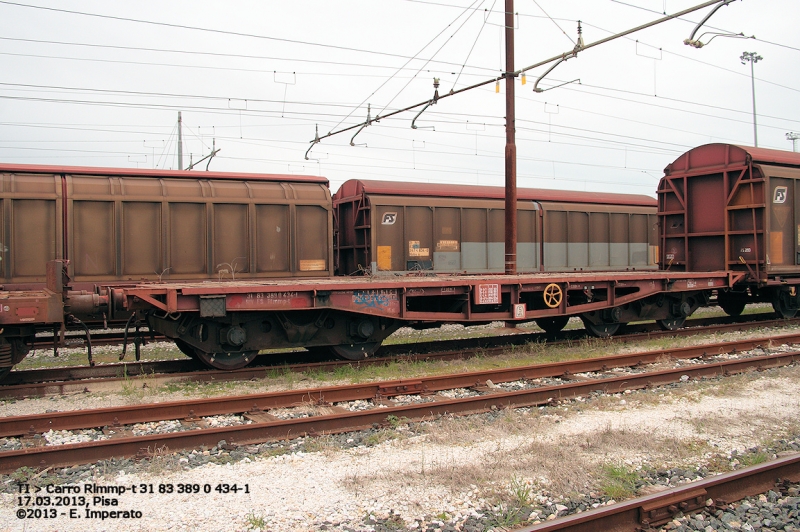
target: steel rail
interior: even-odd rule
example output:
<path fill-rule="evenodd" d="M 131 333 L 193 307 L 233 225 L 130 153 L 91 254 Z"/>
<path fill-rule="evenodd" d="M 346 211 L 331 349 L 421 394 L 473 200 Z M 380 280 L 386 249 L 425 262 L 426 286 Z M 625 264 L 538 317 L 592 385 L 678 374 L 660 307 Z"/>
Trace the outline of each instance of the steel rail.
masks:
<path fill-rule="evenodd" d="M 583 330 L 562 331 L 559 336 L 565 340 L 553 340 L 544 333 L 516 333 L 500 336 L 386 345 L 382 347 L 377 356 L 360 362 L 342 360 L 293 364 L 287 359 L 275 354 L 260 355 L 250 366 L 237 370 L 217 370 L 206 367 L 191 359 L 164 361 L 145 361 L 62 368 L 53 368 L 12 371 L 0 387 L 0 398 L 18 398 L 86 392 L 115 383 L 128 382 L 132 377 L 145 376 L 156 378 L 165 382 L 196 382 L 246 380 L 263 377 L 266 370 L 276 367 L 294 372 L 317 371 L 331 371 L 343 366 L 356 364 L 362 366 L 388 363 L 392 357 L 413 361 L 433 358 L 444 360 L 468 357 L 471 350 L 482 349 L 484 354 L 502 351 L 511 345 L 520 345 L 530 342 L 547 341 L 549 345 L 554 346 L 585 337 Z M 617 342 L 637 341 L 643 337 L 684 336 L 703 333 L 742 330 L 758 327 L 783 326 L 800 323 L 800 319 L 753 319 L 747 316 L 734 318 L 734 322 L 720 324 L 717 318 L 690 319 L 682 330 L 663 331 L 650 324 L 629 325 L 626 329 L 637 333 L 614 336 L 606 340 Z"/>
<path fill-rule="evenodd" d="M 430 402 L 298 419 L 281 420 L 209 429 L 198 429 L 175 433 L 128 437 L 48 447 L 32 447 L 0 453 L 0 473 L 10 473 L 21 467 L 43 468 L 68 466 L 105 459 L 136 456 L 145 457 L 158 452 L 174 451 L 180 449 L 215 446 L 222 440 L 233 446 L 289 439 L 304 436 L 346 432 L 385 425 L 393 418 L 414 421 L 431 420 L 444 415 L 464 415 L 484 412 L 494 409 L 527 407 L 547 404 L 557 400 L 586 395 L 593 392 L 615 393 L 676 382 L 685 376 L 698 378 L 732 374 L 747 371 L 753 368 L 764 369 L 787 365 L 800 361 L 800 352 L 796 352 L 685 367 L 655 372 L 570 383 L 563 385 L 507 392 L 496 392 L 474 397 L 438 400 Z"/>
<path fill-rule="evenodd" d="M 35 435 L 51 430 L 71 430 L 95 427 L 118 426 L 172 419 L 184 419 L 289 407 L 301 404 L 328 404 L 345 401 L 364 400 L 420 393 L 432 393 L 444 390 L 480 386 L 487 382 L 498 383 L 561 376 L 568 378 L 578 373 L 607 371 L 613 368 L 640 366 L 668 359 L 688 359 L 752 349 L 770 343 L 785 343 L 800 342 L 800 333 L 641 352 L 567 361 L 496 369 L 483 371 L 329 387 L 180 401 L 87 410 L 79 410 L 0 418 L 0 437 Z"/>
<path fill-rule="evenodd" d="M 665 524 L 681 513 L 686 514 L 707 508 L 724 507 L 730 503 L 774 489 L 780 481 L 800 482 L 800 454 L 708 478 L 655 494 L 596 509 L 535 525 L 516 529 L 516 532 L 595 532 L 601 530 L 605 532 L 632 532 L 646 530 Z"/>

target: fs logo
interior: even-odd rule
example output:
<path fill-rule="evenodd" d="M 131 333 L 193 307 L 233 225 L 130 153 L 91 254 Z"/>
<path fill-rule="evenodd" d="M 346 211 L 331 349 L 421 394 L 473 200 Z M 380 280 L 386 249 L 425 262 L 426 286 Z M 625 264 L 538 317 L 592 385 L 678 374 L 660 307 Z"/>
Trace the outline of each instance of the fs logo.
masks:
<path fill-rule="evenodd" d="M 773 203 L 778 204 L 782 204 L 786 202 L 787 196 L 787 192 L 788 188 L 785 186 L 777 186 L 774 191 Z"/>
<path fill-rule="evenodd" d="M 396 221 L 397 217 L 397 213 L 395 212 L 386 212 L 383 216 L 381 224 L 384 225 L 394 225 Z"/>

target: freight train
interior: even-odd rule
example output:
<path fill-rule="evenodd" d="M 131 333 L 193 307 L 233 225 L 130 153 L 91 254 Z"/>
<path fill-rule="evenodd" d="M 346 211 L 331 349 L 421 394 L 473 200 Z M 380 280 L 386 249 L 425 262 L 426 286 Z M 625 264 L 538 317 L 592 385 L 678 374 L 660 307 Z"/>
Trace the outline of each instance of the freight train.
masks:
<path fill-rule="evenodd" d="M 384 339 L 401 326 L 425 327 L 446 322 L 535 321 L 548 331 L 559 331 L 571 316 L 580 316 L 591 333 L 608 336 L 629 320 L 654 319 L 667 328 L 678 328 L 689 314 L 717 294 L 721 307 L 734 314 L 749 301 L 770 301 L 784 317 L 797 312 L 800 248 L 794 221 L 794 180 L 800 176 L 800 157 L 788 153 L 714 144 L 692 150 L 670 165 L 658 188 L 658 201 L 647 196 L 519 189 L 518 196 L 518 275 L 503 275 L 503 188 L 350 180 L 332 196 L 323 177 L 1 165 L 0 216 L 0 274 L 5 278 L 0 296 L 0 367 L 6 372 L 24 357 L 35 332 L 44 327 L 63 328 L 67 322 L 117 322 L 133 315 L 176 342 L 183 352 L 217 368 L 245 366 L 260 349 L 283 347 L 329 348 L 344 358 L 359 359 L 372 354 Z M 788 250 L 788 243 L 798 242 L 798 251 Z"/>

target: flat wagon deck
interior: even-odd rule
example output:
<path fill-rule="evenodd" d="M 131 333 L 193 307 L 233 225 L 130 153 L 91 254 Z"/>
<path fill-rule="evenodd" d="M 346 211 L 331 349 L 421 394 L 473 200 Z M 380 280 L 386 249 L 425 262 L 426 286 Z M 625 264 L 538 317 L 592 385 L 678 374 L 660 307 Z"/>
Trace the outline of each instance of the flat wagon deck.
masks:
<path fill-rule="evenodd" d="M 711 291 L 732 288 L 742 274 L 719 272 L 610 271 L 604 272 L 541 273 L 520 275 L 409 275 L 393 277 L 366 277 L 188 283 L 148 283 L 130 287 L 110 288 L 113 312 L 138 312 L 154 330 L 176 340 L 184 351 L 216 367 L 244 366 L 258 350 L 287 347 L 329 347 L 343 357 L 356 359 L 371 355 L 388 335 L 401 326 L 423 327 L 445 323 L 477 324 L 492 321 L 522 322 L 535 320 L 547 330 L 560 330 L 571 316 L 580 316 L 590 331 L 601 336 L 613 334 L 622 323 L 653 318 L 669 328 L 677 328 L 698 307 L 706 304 Z"/>

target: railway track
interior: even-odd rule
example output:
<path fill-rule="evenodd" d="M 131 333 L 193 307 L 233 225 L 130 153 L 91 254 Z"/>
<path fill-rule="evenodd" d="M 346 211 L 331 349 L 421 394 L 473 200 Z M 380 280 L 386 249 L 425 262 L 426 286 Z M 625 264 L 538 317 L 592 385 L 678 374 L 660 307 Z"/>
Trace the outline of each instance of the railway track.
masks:
<path fill-rule="evenodd" d="M 529 366 L 470 373 L 233 397 L 229 397 L 4 418 L 0 422 L 0 437 L 20 437 L 21 448 L 0 453 L 0 472 L 7 473 L 22 467 L 60 467 L 118 457 L 145 456 L 157 449 L 173 451 L 179 449 L 217 446 L 223 439 L 230 447 L 310 435 L 344 432 L 390 424 L 392 420 L 422 421 L 445 415 L 463 415 L 496 409 L 527 407 L 599 392 L 613 393 L 682 381 L 712 377 L 792 364 L 800 360 L 800 352 L 721 356 L 722 353 L 737 353 L 760 346 L 800 339 L 798 334 L 736 342 Z M 42 432 L 49 431 L 85 429 L 102 427 L 105 439 L 73 444 L 45 446 Z M 182 421 L 178 432 L 132 436 L 131 425 L 168 419 Z M 210 416 L 242 414 L 241 424 L 208 428 Z M 669 369 L 641 369 L 646 365 L 668 361 L 690 361 Z M 359 401 L 370 405 L 347 408 L 335 404 Z M 398 399 L 409 395 L 420 396 L 412 401 Z"/>
<path fill-rule="evenodd" d="M 249 367 L 230 371 L 211 369 L 192 359 L 165 361 L 148 361 L 76 367 L 12 371 L 0 387 L 0 398 L 18 398 L 94 391 L 129 382 L 131 378 L 146 376 L 152 380 L 167 382 L 203 382 L 240 381 L 263 377 L 271 367 L 297 372 L 318 371 L 334 371 L 338 368 L 355 363 L 343 360 L 297 363 L 292 360 L 305 357 L 295 352 L 287 355 L 279 354 L 260 355 Z M 552 346 L 585 338 L 584 330 L 566 330 L 556 339 L 543 333 L 515 333 L 501 336 L 386 345 L 382 347 L 379 356 L 358 362 L 360 366 L 385 364 L 393 360 L 453 359 L 471 357 L 477 352 L 489 355 L 501 352 L 510 346 L 547 341 Z M 685 328 L 674 331 L 663 331 L 653 324 L 640 324 L 628 326 L 628 334 L 611 337 L 610 341 L 625 342 L 664 336 L 686 336 L 703 333 L 739 331 L 757 327 L 772 327 L 798 324 L 800 320 L 775 319 L 771 314 L 722 319 L 710 318 L 690 320 Z"/>
<path fill-rule="evenodd" d="M 782 323 L 800 321 L 792 319 L 775 319 L 772 312 L 760 314 L 748 314 L 741 316 L 728 316 L 721 318 L 691 318 L 686 321 L 685 327 L 690 328 L 712 325 L 749 323 L 755 321 Z M 62 343 L 50 336 L 38 336 L 32 348 L 38 350 L 49 350 L 55 346 L 61 348 L 84 348 L 89 344 L 82 330 L 76 329 L 66 336 Z M 109 345 L 122 345 L 125 336 L 124 331 L 120 330 L 104 331 L 106 330 L 91 331 L 91 340 L 92 346 Z M 628 325 L 625 329 L 631 332 L 636 331 L 643 331 L 656 332 L 661 331 L 655 323 Z M 169 341 L 165 336 L 158 334 L 151 334 L 146 328 L 140 333 L 143 343 Z M 133 344 L 133 337 L 129 333 L 128 342 Z"/>
<path fill-rule="evenodd" d="M 605 532 L 640 532 L 646 530 L 654 530 L 679 516 L 697 512 L 728 508 L 731 504 L 744 498 L 767 492 L 771 490 L 780 491 L 780 486 L 787 482 L 800 483 L 800 455 L 794 455 L 759 465 L 715 476 L 656 494 L 638 498 L 614 505 L 591 510 L 549 522 L 518 529 L 517 532 L 592 532 L 601 530 Z"/>

